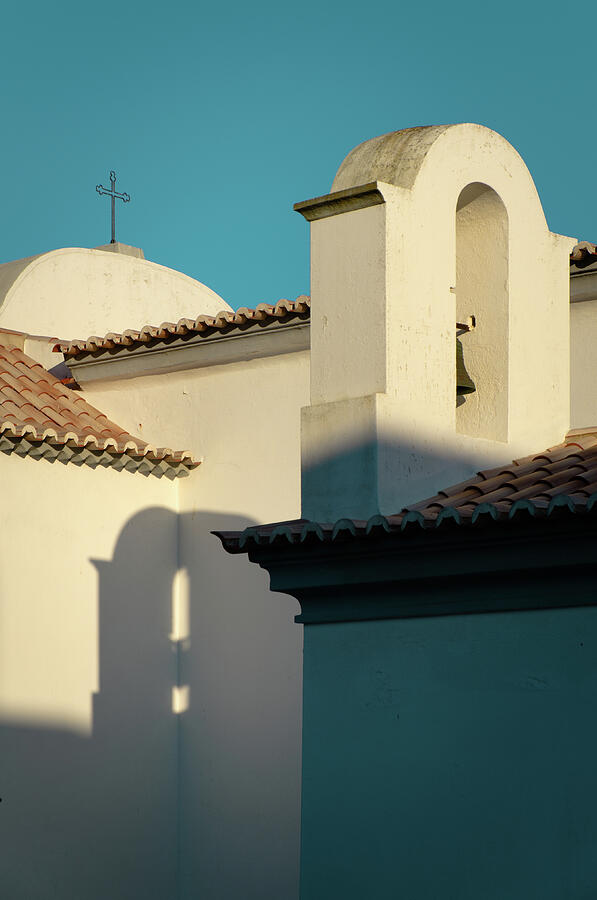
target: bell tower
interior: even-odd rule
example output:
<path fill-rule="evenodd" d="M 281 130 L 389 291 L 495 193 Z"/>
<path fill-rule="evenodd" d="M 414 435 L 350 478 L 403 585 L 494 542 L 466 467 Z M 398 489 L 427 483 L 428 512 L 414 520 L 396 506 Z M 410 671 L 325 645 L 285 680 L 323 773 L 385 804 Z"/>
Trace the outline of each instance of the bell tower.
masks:
<path fill-rule="evenodd" d="M 470 476 L 474 471 L 561 442 L 569 426 L 569 254 L 575 240 L 550 232 L 532 179 L 521 157 L 505 139 L 481 125 L 464 124 L 407 129 L 369 140 L 353 149 L 340 166 L 329 194 L 294 205 L 311 224 L 311 395 L 302 420 L 303 517 L 325 521 L 392 513 L 446 485 Z M 464 363 L 476 389 L 456 406 L 456 322 L 475 324 L 461 339 Z"/>

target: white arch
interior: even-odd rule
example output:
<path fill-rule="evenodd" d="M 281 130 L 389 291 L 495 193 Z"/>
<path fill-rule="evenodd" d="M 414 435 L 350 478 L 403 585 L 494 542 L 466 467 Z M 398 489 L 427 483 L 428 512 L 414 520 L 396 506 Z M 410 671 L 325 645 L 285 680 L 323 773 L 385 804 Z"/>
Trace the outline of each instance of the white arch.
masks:
<path fill-rule="evenodd" d="M 311 223 L 311 405 L 303 414 L 303 462 L 306 471 L 317 473 L 305 483 L 303 515 L 325 521 L 329 514 L 365 517 L 375 510 L 391 512 L 460 478 L 461 471 L 485 467 L 561 442 L 569 427 L 569 253 L 576 240 L 550 233 L 532 177 L 517 151 L 502 136 L 480 125 L 460 124 L 416 128 L 377 137 L 356 147 L 341 164 L 329 195 L 296 205 Z M 455 326 L 459 316 L 476 315 L 476 329 L 465 344 L 480 384 L 477 397 L 455 410 Z M 471 185 L 486 186 L 476 194 Z M 328 485 L 335 485 L 332 501 Z"/>
<path fill-rule="evenodd" d="M 460 424 L 469 433 L 501 440 L 524 439 L 525 435 L 556 433 L 560 440 L 569 423 L 568 256 L 574 240 L 550 233 L 532 177 L 518 152 L 500 135 L 484 126 L 469 123 L 408 129 L 368 140 L 351 151 L 342 163 L 333 182 L 333 191 L 347 190 L 376 181 L 385 202 L 387 292 L 385 310 L 388 340 L 387 391 L 404 395 L 397 382 L 409 379 L 408 395 L 419 407 L 427 384 L 437 403 L 425 403 L 432 416 L 442 418 L 445 428 L 456 428 L 451 400 L 452 379 L 445 374 L 454 367 L 452 338 L 458 305 L 454 292 L 457 282 L 456 209 L 464 188 L 477 182 L 489 187 L 501 201 L 508 221 L 506 243 L 509 310 L 500 352 L 504 357 L 503 384 L 510 384 L 507 406 L 498 422 L 472 422 L 472 402 L 467 413 L 459 412 Z M 478 298 L 478 330 L 471 343 L 490 344 L 488 321 L 482 313 L 484 299 Z M 486 266 L 490 265 L 490 246 L 483 250 Z M 539 401 L 550 395 L 550 410 Z M 483 233 L 482 223 L 477 215 L 476 232 Z M 548 418 L 554 424 L 550 430 L 544 426 Z M 409 334 L 408 343 L 403 340 L 405 329 Z M 484 215 L 491 217 L 487 203 Z M 491 413 L 487 404 L 483 415 Z"/>

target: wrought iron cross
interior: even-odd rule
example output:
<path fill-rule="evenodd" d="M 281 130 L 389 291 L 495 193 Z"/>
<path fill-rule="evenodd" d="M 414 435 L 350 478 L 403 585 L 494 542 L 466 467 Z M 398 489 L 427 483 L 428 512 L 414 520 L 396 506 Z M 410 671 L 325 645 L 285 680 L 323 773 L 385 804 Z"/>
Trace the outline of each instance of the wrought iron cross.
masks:
<path fill-rule="evenodd" d="M 115 188 L 116 182 L 116 173 L 112 170 L 110 173 L 110 178 L 111 186 L 109 190 L 102 185 L 96 185 L 96 191 L 101 195 L 109 195 L 111 198 L 111 243 L 116 243 L 115 232 L 115 200 L 120 198 L 124 202 L 129 202 L 131 198 L 127 193 L 117 193 Z"/>

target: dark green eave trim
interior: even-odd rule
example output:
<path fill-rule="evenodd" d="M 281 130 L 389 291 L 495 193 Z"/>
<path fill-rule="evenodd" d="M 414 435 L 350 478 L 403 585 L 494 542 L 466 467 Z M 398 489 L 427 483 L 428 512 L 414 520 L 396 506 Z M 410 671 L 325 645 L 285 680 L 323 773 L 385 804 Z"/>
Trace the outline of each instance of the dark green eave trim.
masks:
<path fill-rule="evenodd" d="M 301 605 L 301 613 L 295 620 L 305 624 L 322 624 L 334 622 L 583 606 L 597 604 L 597 512 L 573 513 L 563 509 L 560 515 L 542 519 L 527 517 L 525 521 L 489 522 L 469 528 L 456 526 L 405 536 L 388 535 L 292 545 L 284 541 L 248 547 L 249 558 L 270 573 L 270 590 L 293 595 Z"/>

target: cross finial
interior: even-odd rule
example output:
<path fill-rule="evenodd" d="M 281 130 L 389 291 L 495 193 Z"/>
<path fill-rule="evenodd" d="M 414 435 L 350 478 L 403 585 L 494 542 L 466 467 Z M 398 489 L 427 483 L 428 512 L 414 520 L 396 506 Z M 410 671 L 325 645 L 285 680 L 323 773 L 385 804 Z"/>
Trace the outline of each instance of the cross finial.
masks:
<path fill-rule="evenodd" d="M 111 196 L 111 243 L 116 243 L 115 230 L 115 199 L 120 199 L 124 202 L 129 202 L 131 198 L 128 193 L 117 193 L 115 188 L 116 184 L 116 174 L 114 170 L 110 170 L 110 180 L 111 186 L 109 190 L 102 185 L 97 185 L 96 190 L 100 195 L 105 194 Z"/>

